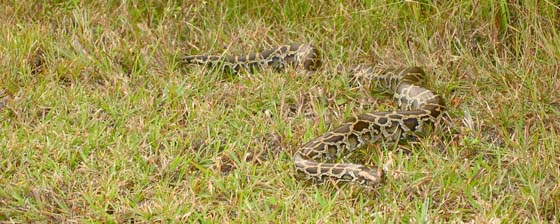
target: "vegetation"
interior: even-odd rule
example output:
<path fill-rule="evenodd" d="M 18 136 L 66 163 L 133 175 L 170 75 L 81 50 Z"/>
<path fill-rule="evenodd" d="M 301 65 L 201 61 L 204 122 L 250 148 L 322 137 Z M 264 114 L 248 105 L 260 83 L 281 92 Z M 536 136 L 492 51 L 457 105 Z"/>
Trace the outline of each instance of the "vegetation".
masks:
<path fill-rule="evenodd" d="M 288 223 L 437 222 L 558 222 L 560 218 L 560 79 L 560 6 L 552 1 L 326 1 L 322 2 L 290 0 L 276 1 L 245 0 L 203 1 L 52 1 L 8 0 L 0 4 L 0 222 L 117 222 Z M 336 74 L 337 66 L 360 63 L 383 64 L 390 66 L 423 66 L 430 78 L 428 85 L 447 100 L 449 119 L 415 144 L 373 144 L 356 153 L 351 159 L 364 164 L 385 166 L 389 169 L 386 183 L 371 190 L 355 185 L 314 184 L 295 174 L 291 157 L 303 143 L 335 127 L 350 116 L 369 111 L 391 110 L 394 106 L 391 99 L 384 94 L 350 86 L 346 74 Z M 180 56 L 187 54 L 238 54 L 295 42 L 310 43 L 322 49 L 323 69 L 310 75 L 291 70 L 281 73 L 267 71 L 230 77 L 201 67 L 181 65 Z"/>

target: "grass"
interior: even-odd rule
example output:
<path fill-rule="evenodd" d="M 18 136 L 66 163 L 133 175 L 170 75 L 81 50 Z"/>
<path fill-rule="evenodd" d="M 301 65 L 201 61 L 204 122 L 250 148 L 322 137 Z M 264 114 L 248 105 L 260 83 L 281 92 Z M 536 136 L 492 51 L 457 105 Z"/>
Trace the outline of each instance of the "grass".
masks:
<path fill-rule="evenodd" d="M 0 176 L 0 221 L 8 223 L 33 222 L 164 222 L 240 223 L 439 222 L 515 223 L 520 222 L 558 222 L 560 212 L 560 96 L 559 92 L 560 46 L 560 8 L 551 1 L 327 1 L 321 4 L 295 0 L 279 1 L 133 1 L 96 2 L 66 1 L 6 1 L 0 5 Z M 393 107 L 388 97 L 348 85 L 348 76 L 335 74 L 337 64 L 383 63 L 390 66 L 422 66 L 430 76 L 429 85 L 446 99 L 450 118 L 445 127 L 440 127 L 414 145 L 372 145 L 357 153 L 356 161 L 370 165 L 391 165 L 386 183 L 369 192 L 356 185 L 315 185 L 295 175 L 291 157 L 301 144 L 331 129 L 348 117 L 368 111 L 389 110 Z M 321 48 L 325 66 L 314 75 L 302 75 L 295 71 L 276 73 L 269 71 L 230 77 L 198 67 L 184 67 L 178 57 L 184 54 L 245 53 L 291 42 L 309 42 Z"/>

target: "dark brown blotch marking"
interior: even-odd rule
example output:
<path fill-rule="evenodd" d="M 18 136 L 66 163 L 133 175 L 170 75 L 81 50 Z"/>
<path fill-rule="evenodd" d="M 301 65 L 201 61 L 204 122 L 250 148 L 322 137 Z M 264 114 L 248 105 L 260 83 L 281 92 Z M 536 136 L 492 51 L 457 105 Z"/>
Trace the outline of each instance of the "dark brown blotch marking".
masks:
<path fill-rule="evenodd" d="M 343 135 L 334 135 L 334 134 L 330 136 L 326 136 L 323 141 L 326 142 L 338 142 L 344 139 Z"/>
<path fill-rule="evenodd" d="M 315 151 L 316 150 L 312 150 L 307 152 L 306 151 L 306 156 L 309 158 L 314 158 L 319 155 L 319 152 Z"/>
<path fill-rule="evenodd" d="M 360 120 L 356 122 L 354 126 L 354 130 L 360 132 L 358 131 L 363 131 L 361 130 L 369 128 L 370 123 L 365 121 Z"/>
<path fill-rule="evenodd" d="M 256 54 L 250 54 L 244 57 L 246 58 L 243 58 L 247 61 L 255 61 L 256 57 Z"/>
<path fill-rule="evenodd" d="M 343 173 L 346 172 L 345 168 L 343 167 L 332 167 L 330 170 L 333 175 L 339 176 Z"/>
<path fill-rule="evenodd" d="M 358 140 L 358 136 L 353 133 L 349 135 L 348 136 L 348 140 L 349 144 L 353 147 L 356 147 L 357 146 L 359 142 Z"/>
<path fill-rule="evenodd" d="M 333 156 L 338 154 L 338 148 L 336 146 L 332 145 L 328 145 L 327 148 L 328 152 L 327 150 L 328 155 L 329 155 Z"/>
<path fill-rule="evenodd" d="M 279 48 L 279 53 L 283 54 L 288 51 L 289 48 L 291 48 L 290 46 L 284 45 Z"/>
<path fill-rule="evenodd" d="M 332 133 L 336 133 L 345 134 L 351 131 L 352 125 L 352 123 L 346 123 L 341 126 L 340 126 L 334 130 L 333 129 Z"/>
<path fill-rule="evenodd" d="M 319 167 L 315 167 L 316 166 L 312 167 L 305 167 L 305 172 L 312 174 L 316 174 L 318 173 L 318 169 L 317 168 Z"/>
<path fill-rule="evenodd" d="M 341 180 L 346 181 L 351 181 L 355 179 L 355 177 L 347 173 L 345 174 L 343 174 L 341 178 Z"/>
<path fill-rule="evenodd" d="M 363 133 L 361 137 L 362 137 L 363 140 L 367 142 L 370 141 L 371 141 L 371 134 L 369 133 Z"/>
<path fill-rule="evenodd" d="M 371 130 L 373 135 L 379 134 L 379 133 L 381 130 L 381 126 L 379 124 L 375 123 L 373 123 L 370 127 L 370 132 Z M 384 123 L 383 125 L 385 125 Z"/>
<path fill-rule="evenodd" d="M 403 121 L 404 125 L 406 126 L 413 131 L 416 130 L 417 126 L 419 125 L 418 118 L 414 117 L 412 118 L 405 118 Z"/>
<path fill-rule="evenodd" d="M 380 117 L 376 120 L 379 125 L 385 125 L 388 121 L 389 120 L 385 117 Z M 380 126 L 375 125 L 378 127 Z"/>

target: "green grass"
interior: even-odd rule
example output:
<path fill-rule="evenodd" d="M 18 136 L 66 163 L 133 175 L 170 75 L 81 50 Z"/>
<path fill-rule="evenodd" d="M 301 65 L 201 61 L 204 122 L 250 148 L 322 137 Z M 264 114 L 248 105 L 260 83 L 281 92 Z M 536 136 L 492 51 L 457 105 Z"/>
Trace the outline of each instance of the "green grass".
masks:
<path fill-rule="evenodd" d="M 455 221 L 493 223 L 539 222 L 558 222 L 560 213 L 560 78 L 560 9 L 550 1 L 455 1 L 327 1 L 321 4 L 295 0 L 281 1 L 137 1 L 82 2 L 78 1 L 5 1 L 0 6 L 0 177 L 0 222 L 146 222 L 261 223 L 278 222 L 285 223 L 440 222 Z M 359 63 L 385 64 L 391 66 L 422 66 L 430 76 L 429 86 L 446 99 L 450 118 L 445 127 L 440 127 L 414 145 L 370 145 L 355 155 L 357 162 L 390 166 L 386 183 L 370 191 L 354 185 L 315 185 L 296 176 L 290 156 L 305 142 L 331 129 L 350 116 L 369 111 L 390 110 L 392 104 L 388 97 L 348 85 L 348 76 L 335 73 L 338 64 L 350 65 Z M 185 67 L 178 62 L 181 54 L 245 53 L 292 42 L 308 42 L 321 48 L 325 66 L 312 76 L 296 72 L 276 73 L 269 71 L 230 77 L 198 67 Z"/>

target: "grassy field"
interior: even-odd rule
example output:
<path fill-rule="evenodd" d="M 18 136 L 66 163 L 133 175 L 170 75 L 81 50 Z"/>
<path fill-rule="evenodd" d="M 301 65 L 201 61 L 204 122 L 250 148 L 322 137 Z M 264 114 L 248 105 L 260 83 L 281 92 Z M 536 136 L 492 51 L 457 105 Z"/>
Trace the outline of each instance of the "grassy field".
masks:
<path fill-rule="evenodd" d="M 0 222 L 12 223 L 31 222 L 138 222 L 265 223 L 462 222 L 491 223 L 558 222 L 560 218 L 560 6 L 552 1 L 332 1 L 318 2 L 290 0 L 276 1 L 245 0 L 205 1 L 108 1 L 104 2 L 7 0 L 0 5 Z M 291 157 L 303 143 L 335 127 L 348 117 L 370 111 L 392 110 L 394 105 L 389 97 L 363 88 L 350 87 L 348 75 L 335 73 L 337 65 L 350 65 L 359 63 L 382 64 L 389 66 L 422 66 L 430 76 L 429 86 L 445 98 L 450 119 L 416 144 L 373 144 L 354 154 L 352 161 L 389 167 L 387 182 L 370 191 L 355 185 L 312 184 L 295 173 Z M 311 43 L 321 49 L 324 65 L 316 74 L 304 75 L 292 70 L 282 73 L 266 71 L 232 77 L 193 66 L 184 66 L 179 59 L 184 54 L 245 53 L 294 42 Z"/>

